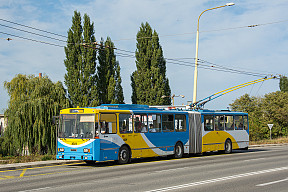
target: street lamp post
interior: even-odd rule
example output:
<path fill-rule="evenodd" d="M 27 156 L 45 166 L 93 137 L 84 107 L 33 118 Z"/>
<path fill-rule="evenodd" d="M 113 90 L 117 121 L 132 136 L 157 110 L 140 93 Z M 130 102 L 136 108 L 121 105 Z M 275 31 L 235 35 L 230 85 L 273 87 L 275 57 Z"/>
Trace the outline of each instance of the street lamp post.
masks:
<path fill-rule="evenodd" d="M 196 38 L 196 46 L 195 63 L 194 78 L 194 82 L 193 99 L 193 103 L 197 102 L 196 101 L 197 93 L 197 84 L 198 68 L 198 54 L 199 38 L 199 23 L 201 15 L 205 12 L 211 10 L 220 8 L 228 6 L 232 6 L 235 4 L 233 3 L 228 3 L 225 5 L 216 7 L 204 10 L 199 16 L 198 19 L 197 29 Z"/>
<path fill-rule="evenodd" d="M 174 107 L 174 97 L 180 97 L 184 98 L 186 96 L 182 95 L 177 95 L 173 94 L 172 96 L 167 96 L 165 95 L 161 96 L 161 98 L 170 97 L 172 98 L 173 105 Z"/>

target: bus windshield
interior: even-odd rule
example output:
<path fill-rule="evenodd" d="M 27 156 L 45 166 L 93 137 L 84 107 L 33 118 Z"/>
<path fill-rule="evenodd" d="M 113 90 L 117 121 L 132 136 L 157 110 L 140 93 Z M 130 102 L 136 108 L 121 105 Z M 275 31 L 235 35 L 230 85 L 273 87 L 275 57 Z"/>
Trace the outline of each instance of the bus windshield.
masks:
<path fill-rule="evenodd" d="M 93 114 L 62 114 L 60 117 L 60 123 L 58 135 L 59 138 L 82 138 L 80 139 L 87 138 L 94 138 L 95 129 L 94 131 L 95 123 L 95 115 Z"/>

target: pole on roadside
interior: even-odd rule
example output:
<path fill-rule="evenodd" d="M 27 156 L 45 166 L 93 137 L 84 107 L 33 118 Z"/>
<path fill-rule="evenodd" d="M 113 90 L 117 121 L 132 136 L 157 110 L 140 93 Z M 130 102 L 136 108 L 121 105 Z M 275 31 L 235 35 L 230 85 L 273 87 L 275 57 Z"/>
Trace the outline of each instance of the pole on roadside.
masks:
<path fill-rule="evenodd" d="M 274 124 L 267 124 L 270 130 L 270 140 L 272 140 L 271 130 Z"/>

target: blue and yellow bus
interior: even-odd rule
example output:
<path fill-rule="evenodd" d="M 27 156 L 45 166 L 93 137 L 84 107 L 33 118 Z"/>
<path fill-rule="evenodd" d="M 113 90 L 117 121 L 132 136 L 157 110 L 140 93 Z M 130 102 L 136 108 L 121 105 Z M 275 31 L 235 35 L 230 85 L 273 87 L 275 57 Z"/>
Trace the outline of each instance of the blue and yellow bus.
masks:
<path fill-rule="evenodd" d="M 97 107 L 83 108 L 70 108 L 61 110 L 60 115 L 60 120 L 57 139 L 57 159 L 62 160 L 83 160 L 88 163 L 112 160 L 116 160 L 121 164 L 127 163 L 134 158 L 140 158 L 172 155 L 176 158 L 181 158 L 183 154 L 200 153 L 211 151 L 223 151 L 226 153 L 231 153 L 233 149 L 247 149 L 249 144 L 249 133 L 248 114 L 239 112 L 202 110 L 181 110 L 150 107 L 146 105 L 122 104 L 108 104 Z"/>

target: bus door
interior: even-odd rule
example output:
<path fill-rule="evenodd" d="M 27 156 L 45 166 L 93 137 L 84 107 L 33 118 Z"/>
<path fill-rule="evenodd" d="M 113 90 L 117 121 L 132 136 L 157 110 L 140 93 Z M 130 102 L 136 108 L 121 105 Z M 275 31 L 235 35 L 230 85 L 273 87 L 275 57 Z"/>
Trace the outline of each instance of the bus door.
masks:
<path fill-rule="evenodd" d="M 149 147 L 143 138 L 141 134 L 147 133 L 148 131 L 148 125 L 147 114 L 134 114 L 133 117 L 133 124 L 134 130 L 132 144 L 131 142 L 132 148 L 132 157 L 145 157 L 146 151 L 147 151 Z"/>
<path fill-rule="evenodd" d="M 133 144 L 133 116 L 129 113 L 123 113 L 119 114 L 119 135 L 125 143 L 129 145 L 130 147 L 131 148 Z"/>
<path fill-rule="evenodd" d="M 117 117 L 115 113 L 101 113 L 100 116 L 99 127 L 100 125 L 100 132 L 99 136 L 100 140 L 100 159 L 105 160 L 113 160 L 118 159 L 118 154 L 119 146 L 117 145 L 118 141 L 117 129 L 116 122 Z"/>
<path fill-rule="evenodd" d="M 224 146 L 226 138 L 226 135 L 224 131 L 225 122 L 225 118 L 224 115 L 216 115 L 215 118 L 215 132 L 214 136 L 215 138 L 213 139 L 214 145 L 213 149 L 216 150 L 224 150 Z"/>

